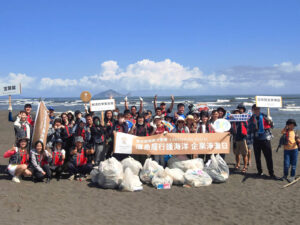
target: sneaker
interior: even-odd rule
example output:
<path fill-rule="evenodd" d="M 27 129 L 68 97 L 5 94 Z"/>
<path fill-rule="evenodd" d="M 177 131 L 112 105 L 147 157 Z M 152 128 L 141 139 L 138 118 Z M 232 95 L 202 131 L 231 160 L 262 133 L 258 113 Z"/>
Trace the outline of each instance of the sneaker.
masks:
<path fill-rule="evenodd" d="M 270 174 L 270 179 L 276 180 L 280 180 L 282 179 L 276 176 L 277 175 L 272 174 L 271 176 Z"/>
<path fill-rule="evenodd" d="M 287 181 L 290 183 L 291 183 L 295 180 L 295 176 L 292 177 L 288 178 L 287 177 Z"/>
<path fill-rule="evenodd" d="M 16 176 L 15 175 L 12 179 L 12 181 L 16 183 L 20 183 L 20 179 Z"/>
<path fill-rule="evenodd" d="M 259 172 L 255 175 L 258 177 L 260 177 L 264 175 L 262 172 Z"/>
<path fill-rule="evenodd" d="M 50 183 L 50 178 L 46 178 L 45 183 Z"/>
<path fill-rule="evenodd" d="M 71 175 L 68 179 L 71 181 L 73 181 L 75 179 L 75 175 Z"/>
<path fill-rule="evenodd" d="M 284 176 L 279 179 L 282 181 L 287 180 L 287 176 Z"/>

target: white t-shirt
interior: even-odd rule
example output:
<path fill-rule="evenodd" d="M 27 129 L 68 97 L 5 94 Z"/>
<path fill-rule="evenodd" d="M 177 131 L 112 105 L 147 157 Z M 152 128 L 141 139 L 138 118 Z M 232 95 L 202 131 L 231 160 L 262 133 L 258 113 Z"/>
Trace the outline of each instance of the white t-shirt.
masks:
<path fill-rule="evenodd" d="M 202 133 L 206 133 L 206 125 L 204 124 L 200 125 L 202 126 Z"/>

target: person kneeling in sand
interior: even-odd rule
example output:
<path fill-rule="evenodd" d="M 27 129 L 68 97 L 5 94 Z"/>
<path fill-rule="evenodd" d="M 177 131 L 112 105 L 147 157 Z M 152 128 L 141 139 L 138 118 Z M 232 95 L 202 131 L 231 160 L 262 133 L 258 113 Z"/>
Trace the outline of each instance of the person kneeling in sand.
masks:
<path fill-rule="evenodd" d="M 20 176 L 30 177 L 32 174 L 30 170 L 28 170 L 29 156 L 27 149 L 28 142 L 28 138 L 19 138 L 17 142 L 17 147 L 13 147 L 9 150 L 4 153 L 4 158 L 9 158 L 9 164 L 7 168 L 8 172 L 12 177 L 13 175 L 12 181 L 18 183 L 20 183 L 19 175 Z"/>
<path fill-rule="evenodd" d="M 55 172 L 55 176 L 57 180 L 60 180 L 60 177 L 63 170 L 63 166 L 65 158 L 65 155 L 66 153 L 64 149 L 62 149 L 63 142 L 62 139 L 58 139 L 56 140 L 55 140 L 53 149 L 52 150 L 52 162 L 50 168 L 52 173 Z"/>
<path fill-rule="evenodd" d="M 49 183 L 51 178 L 51 173 L 50 168 L 48 163 L 51 162 L 52 158 L 51 154 L 46 150 L 44 149 L 44 145 L 42 141 L 36 141 L 34 145 L 34 149 L 30 149 L 30 160 L 29 169 L 33 175 L 34 179 L 32 179 L 36 182 L 42 182 L 46 177 L 46 183 Z"/>
<path fill-rule="evenodd" d="M 88 149 L 82 146 L 84 141 L 81 135 L 76 137 L 75 138 L 75 144 L 76 146 L 72 149 L 70 153 L 71 157 L 70 161 L 68 164 L 68 166 L 70 174 L 69 180 L 74 180 L 75 178 L 82 179 L 87 175 L 85 174 L 89 174 L 92 169 L 93 168 L 92 163 L 88 162 L 87 156 L 90 155 L 94 154 L 94 149 Z"/>

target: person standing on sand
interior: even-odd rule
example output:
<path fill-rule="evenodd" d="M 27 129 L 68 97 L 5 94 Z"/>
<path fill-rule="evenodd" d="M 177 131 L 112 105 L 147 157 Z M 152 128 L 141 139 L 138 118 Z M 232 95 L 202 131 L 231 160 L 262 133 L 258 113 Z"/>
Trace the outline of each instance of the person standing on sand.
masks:
<path fill-rule="evenodd" d="M 293 119 L 288 119 L 285 127 L 282 131 L 282 133 L 285 137 L 284 154 L 284 174 L 283 179 L 285 179 L 289 182 L 293 182 L 295 180 L 296 170 L 298 158 L 298 144 L 300 144 L 300 140 L 298 136 L 296 134 L 294 130 L 294 129 L 297 125 L 295 120 Z M 291 166 L 291 175 L 289 179 L 288 176 L 289 169 Z"/>
<path fill-rule="evenodd" d="M 248 142 L 248 156 L 247 154 L 248 162 L 248 166 L 252 167 L 251 166 L 252 160 L 252 152 L 251 148 L 253 148 L 253 146 L 251 146 Z M 242 103 L 238 105 L 237 108 L 239 110 L 240 114 L 245 114 L 246 112 L 246 108 Z"/>
<path fill-rule="evenodd" d="M 150 125 L 148 125 L 145 121 L 144 117 L 141 115 L 140 114 L 137 118 L 137 123 L 133 125 L 133 127 L 130 131 L 129 133 L 136 136 L 142 137 L 149 136 L 150 132 Z M 146 159 L 147 159 L 147 155 L 133 155 L 133 157 L 136 161 L 137 160 L 143 165 Z"/>
<path fill-rule="evenodd" d="M 198 126 L 198 128 L 196 133 L 215 133 L 215 131 L 209 120 L 209 115 L 208 111 L 201 111 L 200 115 L 201 119 L 201 121 Z M 198 156 L 201 158 L 206 162 L 210 159 L 211 155 L 209 154 L 202 154 Z"/>
<path fill-rule="evenodd" d="M 275 176 L 273 168 L 272 149 L 271 144 L 272 134 L 270 129 L 273 128 L 273 123 L 270 117 L 268 117 L 264 114 L 260 112 L 260 107 L 257 107 L 255 103 L 252 107 L 253 113 L 252 117 L 248 121 L 248 142 L 253 144 L 255 158 L 256 162 L 257 170 L 257 176 L 262 176 L 263 172 L 261 162 L 261 152 L 263 152 L 266 162 L 269 173 L 271 179 L 279 180 L 278 176 Z"/>
<path fill-rule="evenodd" d="M 128 124 L 127 124 L 125 119 L 124 114 L 120 113 L 119 115 L 118 113 L 118 120 L 116 121 L 115 122 L 112 128 L 111 133 L 112 139 L 113 137 L 112 143 L 114 143 L 114 133 L 118 132 L 127 133 L 129 132 Z M 114 153 L 113 156 L 120 161 L 124 159 L 130 155 L 126 154 L 118 154 Z"/>
<path fill-rule="evenodd" d="M 137 107 L 135 106 L 131 106 L 129 113 L 130 112 L 131 119 L 137 120 L 136 119 L 139 113 L 139 115 L 141 115 L 143 111 L 143 98 L 140 97 L 140 108 L 138 112 L 137 111 Z M 129 110 L 128 100 L 127 96 L 123 99 L 125 100 L 124 104 L 125 106 L 125 110 Z M 125 112 L 124 113 L 125 115 Z"/>
<path fill-rule="evenodd" d="M 29 140 L 31 139 L 32 133 L 32 127 L 28 121 L 27 118 L 28 118 L 25 111 L 20 111 L 18 117 L 14 123 L 14 127 L 16 139 L 17 140 L 21 138 L 26 138 Z"/>
<path fill-rule="evenodd" d="M 118 117 L 118 112 L 114 112 L 110 110 L 106 110 L 104 114 L 104 121 L 105 139 L 105 145 L 106 159 L 110 158 L 112 154 L 113 150 L 113 141 L 112 130 L 113 126 L 115 123 L 115 118 L 114 114 L 117 114 Z"/>
<path fill-rule="evenodd" d="M 171 96 L 171 104 L 169 108 L 167 110 L 166 105 L 166 103 L 165 102 L 161 102 L 159 108 L 161 108 L 162 115 L 165 117 L 166 116 L 172 112 L 174 105 L 174 96 Z M 158 108 L 157 107 L 157 95 L 155 95 L 154 100 L 154 109 Z"/>
<path fill-rule="evenodd" d="M 14 147 L 4 153 L 4 158 L 9 158 L 9 164 L 7 168 L 8 173 L 13 177 L 12 180 L 13 182 L 20 183 L 19 175 L 20 176 L 30 177 L 32 174 L 30 170 L 28 170 L 29 159 L 29 155 L 27 150 L 28 140 L 27 138 L 20 138 L 17 143 L 17 147 Z"/>
<path fill-rule="evenodd" d="M 186 117 L 184 114 L 185 109 L 185 105 L 183 103 L 179 103 L 177 106 L 177 112 L 174 113 L 174 118 L 175 122 L 177 121 L 179 117 L 181 117 L 185 119 Z"/>
<path fill-rule="evenodd" d="M 162 122 L 162 117 L 158 116 L 155 116 L 154 119 L 155 129 L 154 127 L 152 134 L 150 135 L 154 135 L 168 133 L 169 131 L 168 127 L 165 126 Z M 166 164 L 164 155 L 154 155 L 153 158 L 157 163 L 164 167 L 165 167 Z"/>
<path fill-rule="evenodd" d="M 99 117 L 94 117 L 96 123 L 94 123 L 94 121 L 91 115 L 88 114 L 86 117 L 87 125 L 86 124 L 86 129 L 90 135 L 89 142 L 90 145 L 92 145 L 95 151 L 95 155 L 94 160 L 96 166 L 98 166 L 102 160 L 103 161 L 105 158 L 105 151 L 104 147 L 105 135 L 104 124 L 101 125 Z"/>
<path fill-rule="evenodd" d="M 24 106 L 24 110 L 26 114 L 27 118 L 27 122 L 33 127 L 34 126 L 34 122 L 32 118 L 31 113 L 32 108 L 31 104 L 25 104 Z M 12 113 L 12 109 L 10 106 L 9 108 L 8 121 L 11 122 L 15 122 L 19 117 L 20 116 L 16 116 L 15 118 L 13 118 Z"/>
<path fill-rule="evenodd" d="M 240 169 L 240 155 L 242 155 L 244 163 L 244 166 L 241 173 L 245 173 L 248 169 L 248 160 L 247 156 L 248 154 L 247 135 L 247 131 L 248 125 L 247 121 L 241 121 L 239 122 L 232 122 L 231 125 L 231 132 L 233 139 L 233 151 L 235 156 L 236 162 L 235 169 Z M 233 114 L 238 114 L 240 113 L 239 109 L 233 110 Z"/>

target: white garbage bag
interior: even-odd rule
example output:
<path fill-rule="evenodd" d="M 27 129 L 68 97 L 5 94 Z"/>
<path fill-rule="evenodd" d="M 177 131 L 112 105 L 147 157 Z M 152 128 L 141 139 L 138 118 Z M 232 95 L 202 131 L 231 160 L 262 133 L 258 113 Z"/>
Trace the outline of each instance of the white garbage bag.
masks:
<path fill-rule="evenodd" d="M 187 184 L 193 187 L 195 187 L 208 186 L 212 184 L 212 178 L 203 170 L 187 170 L 185 174 L 184 175 L 185 180 L 185 184 Z"/>
<path fill-rule="evenodd" d="M 166 174 L 170 176 L 173 180 L 173 184 L 179 185 L 184 184 L 184 173 L 181 169 L 177 168 L 175 168 L 171 169 L 167 167 L 166 169 L 165 167 L 165 170 Z"/>
<path fill-rule="evenodd" d="M 100 187 L 104 188 L 113 189 L 118 188 L 122 181 L 123 177 L 123 167 L 121 163 L 116 159 L 113 157 L 101 162 L 99 166 L 98 182 L 97 180 L 97 182 Z"/>
<path fill-rule="evenodd" d="M 126 168 L 130 168 L 134 175 L 139 175 L 139 173 L 142 168 L 142 164 L 138 161 L 130 157 L 123 159 L 121 163 L 122 163 L 124 172 L 125 172 Z"/>
<path fill-rule="evenodd" d="M 163 170 L 164 171 L 159 171 L 159 172 L 155 174 L 151 181 L 152 185 L 158 189 L 170 189 L 172 185 L 173 181 L 173 179 Z"/>
<path fill-rule="evenodd" d="M 143 190 L 143 187 L 141 182 L 138 176 L 134 174 L 130 168 L 126 168 L 124 174 L 123 180 L 121 184 L 121 187 L 123 191 L 131 191 L 129 192 L 139 191 Z"/>
<path fill-rule="evenodd" d="M 145 162 L 143 167 L 139 175 L 141 180 L 145 183 L 151 183 L 151 181 L 155 174 L 159 172 L 160 171 L 164 171 L 163 167 L 161 166 L 155 161 L 150 158 L 147 158 Z"/>
<path fill-rule="evenodd" d="M 91 175 L 91 179 L 92 183 L 97 183 L 98 179 L 99 171 L 99 169 L 93 169 L 90 174 Z"/>
<path fill-rule="evenodd" d="M 190 159 L 188 159 L 185 155 L 181 155 L 179 156 L 174 156 L 168 160 L 168 167 L 172 169 L 174 168 L 178 168 L 185 172 L 186 171 L 189 169 L 195 170 L 198 169 L 202 170 L 204 167 L 204 163 L 202 158 Z"/>
<path fill-rule="evenodd" d="M 229 168 L 227 164 L 223 158 L 218 154 L 217 153 L 216 159 L 218 163 L 219 167 L 221 170 L 221 175 L 227 180 L 229 177 Z"/>
<path fill-rule="evenodd" d="M 213 153 L 211 156 L 211 159 L 208 161 L 204 170 L 206 171 L 213 180 L 213 182 L 217 183 L 221 183 L 226 182 L 229 177 L 229 170 L 228 166 L 224 160 L 219 156 L 216 157 Z"/>

